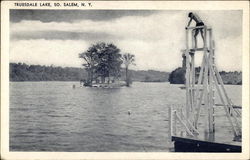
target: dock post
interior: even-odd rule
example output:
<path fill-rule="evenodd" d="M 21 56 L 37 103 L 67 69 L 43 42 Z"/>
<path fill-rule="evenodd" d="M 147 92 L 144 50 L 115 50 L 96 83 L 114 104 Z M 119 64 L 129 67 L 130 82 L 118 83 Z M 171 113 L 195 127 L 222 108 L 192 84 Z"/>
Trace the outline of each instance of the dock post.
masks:
<path fill-rule="evenodd" d="M 206 61 L 205 68 L 204 81 L 203 83 L 205 96 L 204 94 L 205 113 L 205 119 L 204 117 L 205 125 L 205 132 L 209 132 L 210 130 L 209 126 L 210 122 L 210 115 L 209 110 L 210 112 L 209 106 L 210 108 L 209 101 L 209 89 L 208 91 L 209 83 L 209 76 L 208 78 L 209 70 L 209 56 L 207 50 L 207 28 L 208 27 L 204 26 L 204 41 L 203 50 L 205 57 Z"/>
<path fill-rule="evenodd" d="M 196 114 L 194 125 L 197 130 L 198 126 L 198 122 L 201 110 L 201 105 L 204 93 L 204 89 L 201 90 L 201 91 L 198 89 L 202 87 L 202 81 L 204 77 L 203 74 L 204 76 L 204 66 L 206 62 L 205 59 L 205 55 L 203 55 L 203 57 L 201 67 L 199 74 L 198 82 L 196 91 L 196 95 L 195 104 Z"/>
<path fill-rule="evenodd" d="M 209 31 L 209 49 L 210 47 L 209 52 L 210 50 L 209 55 L 209 63 L 210 67 L 209 72 L 209 96 L 210 94 L 209 99 L 210 99 L 209 102 L 209 131 L 210 133 L 214 133 L 215 132 L 215 128 L 214 111 L 215 96 L 214 93 L 214 85 L 215 85 L 212 74 L 214 74 L 213 70 L 210 68 L 214 68 L 214 48 L 213 43 L 212 30 L 211 28 L 207 31 Z"/>
<path fill-rule="evenodd" d="M 172 110 L 172 106 L 170 106 L 169 109 L 168 113 L 169 111 L 169 132 L 168 130 L 169 134 L 169 141 L 171 144 L 172 140 L 172 134 L 173 136 L 172 132 L 173 128 L 172 130 L 173 126 L 172 127 L 173 121 Z"/>
<path fill-rule="evenodd" d="M 186 30 L 186 48 L 185 52 L 186 60 L 186 73 L 185 78 L 186 76 L 186 83 L 185 81 L 186 85 L 186 118 L 189 119 L 190 113 L 190 106 L 191 108 L 190 103 L 190 62 L 189 47 L 189 38 L 188 34 L 189 32 L 187 28 Z"/>
<path fill-rule="evenodd" d="M 195 107 L 194 103 L 195 93 L 195 88 L 194 90 L 195 86 L 195 60 L 194 56 L 195 52 L 191 52 L 189 53 L 191 57 L 191 88 L 190 92 L 191 96 L 190 100 L 191 98 L 190 104 L 191 102 L 190 115 L 191 113 L 190 119 L 189 119 L 192 125 L 194 125 L 194 109 L 195 111 L 194 105 Z"/>

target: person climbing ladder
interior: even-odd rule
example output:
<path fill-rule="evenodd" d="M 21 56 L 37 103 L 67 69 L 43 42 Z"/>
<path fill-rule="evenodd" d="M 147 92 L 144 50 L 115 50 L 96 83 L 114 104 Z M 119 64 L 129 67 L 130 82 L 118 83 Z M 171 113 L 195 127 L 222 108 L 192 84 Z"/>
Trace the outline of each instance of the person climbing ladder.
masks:
<path fill-rule="evenodd" d="M 190 12 L 188 15 L 188 16 L 190 19 L 186 28 L 187 29 L 190 25 L 193 19 L 196 23 L 196 27 L 203 26 L 204 26 L 204 24 L 202 20 L 201 20 L 197 14 Z M 204 43 L 204 35 L 203 28 L 196 28 L 198 29 L 194 29 L 192 30 L 192 34 L 194 37 L 195 44 L 194 48 L 197 48 L 197 36 L 199 33 L 200 31 L 201 35 L 201 36 L 203 40 L 203 45 Z"/>

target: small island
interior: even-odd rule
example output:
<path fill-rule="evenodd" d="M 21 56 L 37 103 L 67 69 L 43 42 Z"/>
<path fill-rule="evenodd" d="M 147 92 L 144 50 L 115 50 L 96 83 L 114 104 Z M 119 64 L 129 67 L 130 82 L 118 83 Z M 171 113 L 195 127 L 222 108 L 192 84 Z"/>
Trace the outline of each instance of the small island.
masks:
<path fill-rule="evenodd" d="M 83 59 L 84 60 L 83 65 L 85 69 L 87 72 L 87 79 L 83 79 L 79 81 L 83 86 L 94 87 L 103 87 L 107 88 L 120 87 L 126 86 L 129 87 L 132 82 L 131 79 L 131 74 L 129 73 L 129 69 L 128 69 L 130 65 L 136 65 L 134 64 L 135 58 L 134 60 L 134 55 L 127 53 L 121 54 L 119 48 L 113 44 L 111 43 L 107 43 L 102 42 L 95 44 L 88 48 L 88 50 L 84 52 L 79 54 L 79 58 Z M 121 68 L 122 64 L 124 65 L 125 69 L 125 82 L 121 81 Z"/>

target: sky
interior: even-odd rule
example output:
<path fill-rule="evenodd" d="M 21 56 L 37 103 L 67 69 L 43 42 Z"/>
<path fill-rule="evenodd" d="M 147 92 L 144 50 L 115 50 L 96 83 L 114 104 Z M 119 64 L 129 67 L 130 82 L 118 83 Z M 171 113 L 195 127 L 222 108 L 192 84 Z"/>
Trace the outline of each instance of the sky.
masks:
<path fill-rule="evenodd" d="M 131 69 L 140 70 L 149 70 L 149 69 L 169 72 L 182 65 L 182 55 L 181 50 L 185 48 L 185 27 L 190 19 L 187 16 L 190 11 L 183 10 L 10 10 L 10 62 L 19 62 L 29 64 L 49 65 L 66 67 L 82 67 L 83 60 L 78 57 L 79 53 L 86 51 L 91 45 L 100 42 L 113 43 L 120 49 L 122 54 L 126 53 L 135 54 L 135 65 Z M 199 15 L 205 24 L 213 28 L 213 35 L 215 42 L 215 52 L 216 64 L 219 70 L 232 71 L 242 71 L 242 11 L 234 10 L 228 10 L 226 11 L 192 11 Z M 202 52 L 196 52 L 196 65 L 200 65 Z M 198 41 L 202 41 L 200 35 L 198 35 Z"/>

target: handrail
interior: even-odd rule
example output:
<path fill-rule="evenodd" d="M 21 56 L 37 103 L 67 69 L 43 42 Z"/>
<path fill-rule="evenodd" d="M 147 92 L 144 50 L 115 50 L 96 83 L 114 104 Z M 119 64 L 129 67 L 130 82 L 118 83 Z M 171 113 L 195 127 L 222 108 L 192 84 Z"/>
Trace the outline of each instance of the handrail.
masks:
<path fill-rule="evenodd" d="M 188 52 L 201 51 L 205 51 L 203 50 L 211 51 L 207 48 L 191 48 L 189 49 L 182 49 L 181 52 L 186 52 L 186 50 L 190 51 Z"/>
<path fill-rule="evenodd" d="M 198 26 L 192 27 L 186 27 L 186 30 L 193 29 L 198 29 L 205 28 L 210 30 L 212 28 L 205 25 L 202 26 Z"/>

